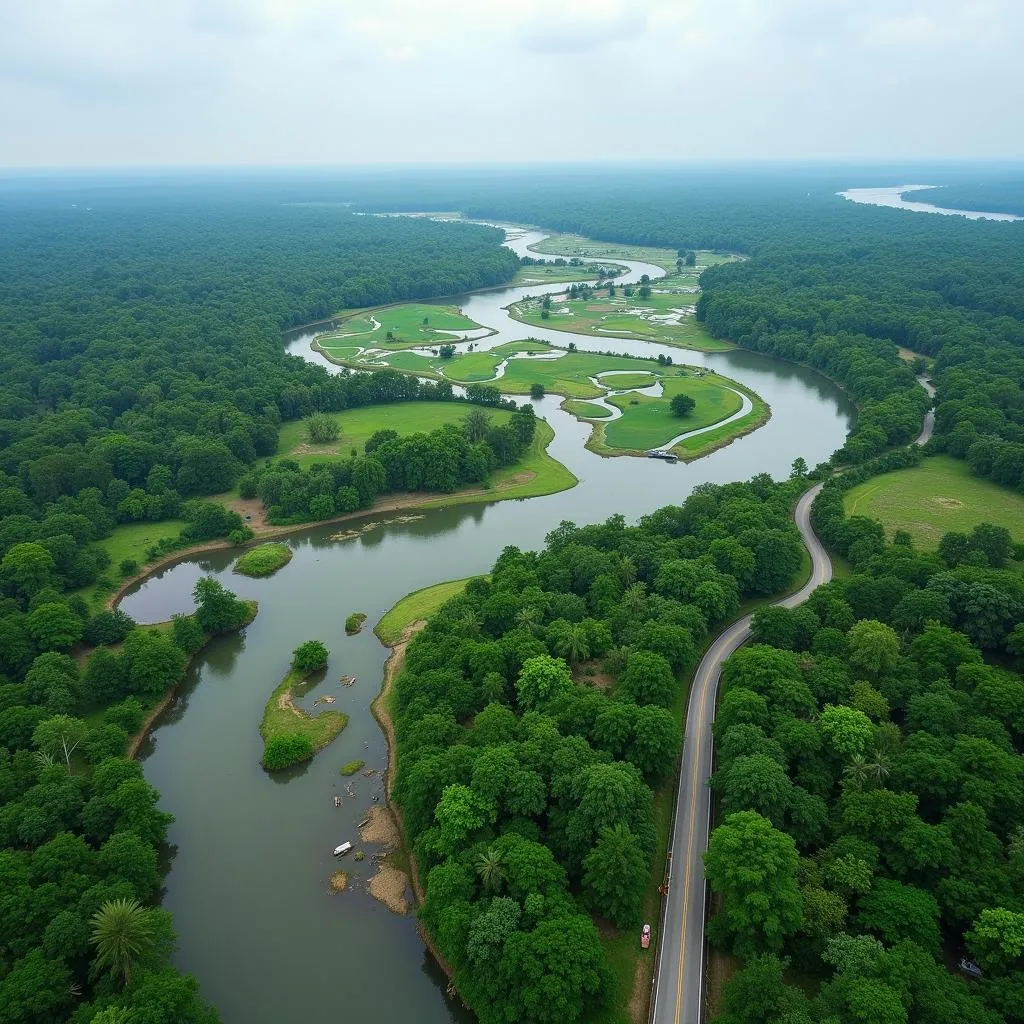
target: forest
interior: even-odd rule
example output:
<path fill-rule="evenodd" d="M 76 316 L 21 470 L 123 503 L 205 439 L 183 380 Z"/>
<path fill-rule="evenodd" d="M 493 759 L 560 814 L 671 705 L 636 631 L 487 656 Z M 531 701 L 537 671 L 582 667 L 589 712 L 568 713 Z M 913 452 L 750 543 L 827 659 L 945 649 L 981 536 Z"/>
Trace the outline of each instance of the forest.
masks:
<path fill-rule="evenodd" d="M 851 565 L 851 574 L 820 587 L 800 609 L 766 608 L 753 615 L 753 642 L 726 662 L 715 727 L 718 764 L 712 783 L 722 804 L 706 857 L 708 883 L 722 903 L 707 927 L 711 943 L 740 957 L 744 966 L 725 986 L 722 1024 L 836 1024 L 856 1020 L 898 1024 L 995 1024 L 1024 1018 L 1024 770 L 1019 752 L 1024 734 L 1024 689 L 1009 665 L 1024 658 L 1024 580 L 1007 566 L 1016 552 L 1005 529 L 978 523 L 970 535 L 947 534 L 937 554 L 916 552 L 904 533 L 888 544 L 877 522 L 844 514 L 840 493 L 852 483 L 839 476 L 828 483 L 814 505 L 815 528 Z M 978 964 L 982 976 L 969 983 L 947 969 L 963 957 Z M 860 472 L 887 470 L 920 456 L 900 453 Z"/>
<path fill-rule="evenodd" d="M 494 425 L 482 407 L 470 406 L 461 426 L 451 424 L 427 433 L 399 436 L 395 430 L 379 429 L 366 442 L 364 455 L 315 464 L 305 471 L 294 460 L 281 459 L 248 473 L 239 483 L 242 498 L 259 497 L 267 510 L 267 521 L 273 524 L 292 524 L 329 518 L 372 506 L 380 493 L 427 491 L 449 493 L 466 484 L 483 484 L 493 469 L 514 464 L 529 447 L 536 427 L 533 407 L 529 403 L 514 411 L 507 425 Z M 489 391 L 500 401 L 498 390 L 477 386 L 474 392 Z M 436 388 L 430 381 L 419 389 Z"/>
<path fill-rule="evenodd" d="M 398 768 L 394 794 L 426 886 L 422 917 L 454 971 L 457 988 L 483 1022 L 566 1022 L 584 1019 L 611 998 L 611 977 L 592 915 L 618 930 L 638 927 L 655 843 L 651 785 L 674 773 L 679 746 L 680 681 L 718 625 L 735 617 L 742 599 L 775 593 L 790 585 L 801 565 L 802 546 L 790 515 L 801 481 L 778 484 L 763 475 L 746 484 L 703 485 L 681 506 L 666 506 L 629 527 L 620 516 L 594 527 L 560 523 L 539 553 L 505 548 L 487 579 L 477 579 L 433 616 L 411 644 L 395 688 Z"/>

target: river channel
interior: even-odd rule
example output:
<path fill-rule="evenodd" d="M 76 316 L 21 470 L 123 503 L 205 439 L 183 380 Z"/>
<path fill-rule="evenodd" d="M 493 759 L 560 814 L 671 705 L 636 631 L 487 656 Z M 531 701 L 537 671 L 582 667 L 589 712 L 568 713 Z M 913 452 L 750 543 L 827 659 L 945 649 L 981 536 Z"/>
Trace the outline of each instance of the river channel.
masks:
<path fill-rule="evenodd" d="M 255 580 L 231 573 L 232 551 L 208 553 L 164 569 L 129 593 L 120 606 L 140 622 L 158 621 L 191 609 L 190 591 L 200 574 L 213 574 L 241 596 L 259 600 L 259 616 L 243 635 L 222 638 L 205 650 L 142 749 L 146 776 L 161 792 L 161 807 L 173 813 L 163 905 L 173 913 L 180 944 L 175 963 L 198 976 L 204 997 L 218 1007 L 226 1024 L 335 1024 L 339 1019 L 380 1024 L 444 1024 L 467 1016 L 445 996 L 443 980 L 419 941 L 413 917 L 395 917 L 364 890 L 373 870 L 371 858 L 341 865 L 352 874 L 348 892 L 328 895 L 334 845 L 358 838 L 357 824 L 382 793 L 381 775 L 340 778 L 338 767 L 355 758 L 378 770 L 386 765 L 386 743 L 368 707 L 379 687 L 386 653 L 371 631 L 377 620 L 399 597 L 422 586 L 486 571 L 506 544 L 535 549 L 562 519 L 592 524 L 620 512 L 630 521 L 662 505 L 680 502 L 698 484 L 743 479 L 762 471 L 783 478 L 798 455 L 814 466 L 842 444 L 856 411 L 840 389 L 811 370 L 743 350 L 705 354 L 650 343 L 595 338 L 521 325 L 502 308 L 522 297 L 553 290 L 546 286 L 503 288 L 459 297 L 464 313 L 498 332 L 477 345 L 488 348 L 529 335 L 558 343 L 649 356 L 663 352 L 677 361 L 711 367 L 757 391 L 773 408 L 769 424 L 699 461 L 674 465 L 638 458 L 605 459 L 583 448 L 591 428 L 558 408 L 561 398 L 552 395 L 534 404 L 556 431 L 549 451 L 580 478 L 577 488 L 547 497 L 432 510 L 414 519 L 394 514 L 304 530 L 289 537 L 295 556 L 274 578 Z M 322 694 L 337 698 L 331 706 L 350 715 L 348 728 L 309 764 L 271 776 L 261 770 L 258 725 L 267 696 L 287 670 L 292 648 L 314 637 L 331 647 L 329 667 L 303 704 Z M 301 329 L 285 338 L 290 352 L 325 363 L 309 346 L 313 333 Z M 616 259 L 631 266 L 620 282 L 661 276 L 660 267 Z M 368 613 L 367 629 L 355 637 L 345 636 L 342 622 L 354 610 Z M 520 255 L 545 235 L 531 230 L 508 242 Z M 331 538 L 368 522 L 378 525 L 356 537 Z M 358 677 L 351 688 L 338 685 L 342 673 Z"/>

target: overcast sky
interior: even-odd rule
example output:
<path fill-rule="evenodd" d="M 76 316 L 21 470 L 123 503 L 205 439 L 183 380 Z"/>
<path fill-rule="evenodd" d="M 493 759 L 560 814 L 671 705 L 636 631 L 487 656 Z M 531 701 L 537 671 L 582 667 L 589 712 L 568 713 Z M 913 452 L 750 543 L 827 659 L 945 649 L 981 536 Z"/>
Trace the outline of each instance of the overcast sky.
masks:
<path fill-rule="evenodd" d="M 535 161 L 1024 157 L 1024 0 L 0 0 L 0 166 L 136 164 L 313 164 Z"/>

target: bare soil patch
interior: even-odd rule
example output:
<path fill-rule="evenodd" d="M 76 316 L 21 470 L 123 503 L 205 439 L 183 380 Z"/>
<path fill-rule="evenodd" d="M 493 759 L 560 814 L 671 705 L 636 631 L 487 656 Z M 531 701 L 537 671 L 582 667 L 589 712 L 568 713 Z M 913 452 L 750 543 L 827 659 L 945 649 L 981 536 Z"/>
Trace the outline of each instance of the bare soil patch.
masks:
<path fill-rule="evenodd" d="M 610 690 L 615 685 L 616 679 L 606 671 L 602 658 L 578 663 L 572 670 L 573 679 L 577 684 L 590 687 L 604 691 Z"/>
<path fill-rule="evenodd" d="M 368 823 L 360 829 L 360 837 L 362 842 L 379 844 L 392 850 L 401 844 L 401 837 L 398 827 L 389 808 L 375 803 L 370 810 Z"/>
<path fill-rule="evenodd" d="M 331 889 L 333 893 L 339 893 L 344 891 L 348 888 L 349 880 L 348 872 L 340 871 L 332 874 L 330 878 Z"/>
<path fill-rule="evenodd" d="M 376 899 L 385 905 L 388 909 L 397 914 L 406 914 L 410 908 L 406 897 L 409 881 L 405 874 L 388 864 L 381 864 L 377 872 L 369 882 L 369 892 Z"/>

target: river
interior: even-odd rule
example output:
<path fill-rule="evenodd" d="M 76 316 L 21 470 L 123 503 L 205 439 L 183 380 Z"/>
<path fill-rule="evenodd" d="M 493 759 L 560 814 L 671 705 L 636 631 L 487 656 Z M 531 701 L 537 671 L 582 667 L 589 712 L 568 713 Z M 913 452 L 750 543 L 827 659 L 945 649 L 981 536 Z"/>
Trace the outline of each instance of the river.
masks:
<path fill-rule="evenodd" d="M 497 289 L 457 299 L 474 321 L 498 329 L 483 348 L 530 335 L 559 343 L 647 355 L 663 352 L 675 360 L 712 367 L 756 390 L 773 408 L 769 424 L 699 461 L 673 465 L 637 458 L 605 459 L 583 448 L 591 428 L 558 409 L 561 398 L 552 395 L 534 404 L 557 434 L 548 450 L 580 478 L 575 489 L 546 497 L 433 510 L 411 522 L 394 515 L 366 516 L 380 527 L 345 541 L 330 536 L 361 523 L 314 527 L 291 536 L 294 559 L 274 577 L 256 581 L 230 572 L 235 552 L 210 552 L 161 571 L 126 595 L 120 606 L 141 622 L 158 621 L 191 609 L 190 589 L 201 574 L 213 573 L 241 596 L 259 600 L 259 616 L 243 635 L 218 639 L 197 659 L 171 708 L 161 717 L 141 753 L 147 777 L 161 792 L 161 807 L 173 813 L 163 905 L 173 913 L 180 944 L 175 963 L 198 976 L 204 997 L 218 1007 L 226 1024 L 333 1024 L 339 1017 L 378 1024 L 444 1024 L 467 1016 L 445 996 L 443 982 L 418 937 L 413 917 L 396 917 L 364 892 L 372 861 L 343 863 L 352 876 L 349 892 L 327 895 L 335 844 L 357 838 L 357 824 L 383 789 L 380 777 L 354 776 L 355 798 L 348 795 L 337 768 L 358 757 L 377 770 L 386 764 L 386 744 L 368 708 L 378 689 L 387 652 L 371 633 L 378 616 L 409 590 L 486 571 L 506 544 L 535 549 L 559 520 L 596 523 L 617 512 L 632 520 L 664 504 L 680 502 L 698 483 L 741 480 L 761 471 L 784 477 L 798 454 L 814 466 L 842 444 L 856 410 L 839 388 L 810 370 L 743 350 L 704 354 L 649 343 L 597 338 L 529 327 L 513 321 L 502 308 L 524 296 L 552 290 L 548 285 Z M 257 730 L 266 698 L 286 671 L 293 647 L 310 638 L 323 639 L 333 652 L 323 679 L 303 701 L 328 693 L 351 718 L 347 730 L 308 764 L 271 777 L 258 766 L 262 745 Z M 314 361 L 326 362 L 309 348 L 310 330 L 291 332 L 288 350 Z M 368 613 L 367 629 L 353 638 L 344 635 L 343 620 L 354 610 Z M 631 262 L 620 283 L 663 272 L 649 264 Z M 545 235 L 529 231 L 509 243 L 520 254 Z M 358 677 L 352 688 L 338 686 L 342 673 Z"/>
<path fill-rule="evenodd" d="M 1019 216 L 1007 213 L 974 211 L 941 207 L 930 203 L 912 201 L 903 199 L 904 194 L 936 187 L 928 185 L 904 185 L 900 186 L 873 188 L 857 188 L 837 193 L 839 196 L 857 203 L 875 205 L 917 212 L 959 216 L 974 220 L 1013 221 L 1024 219 Z"/>

